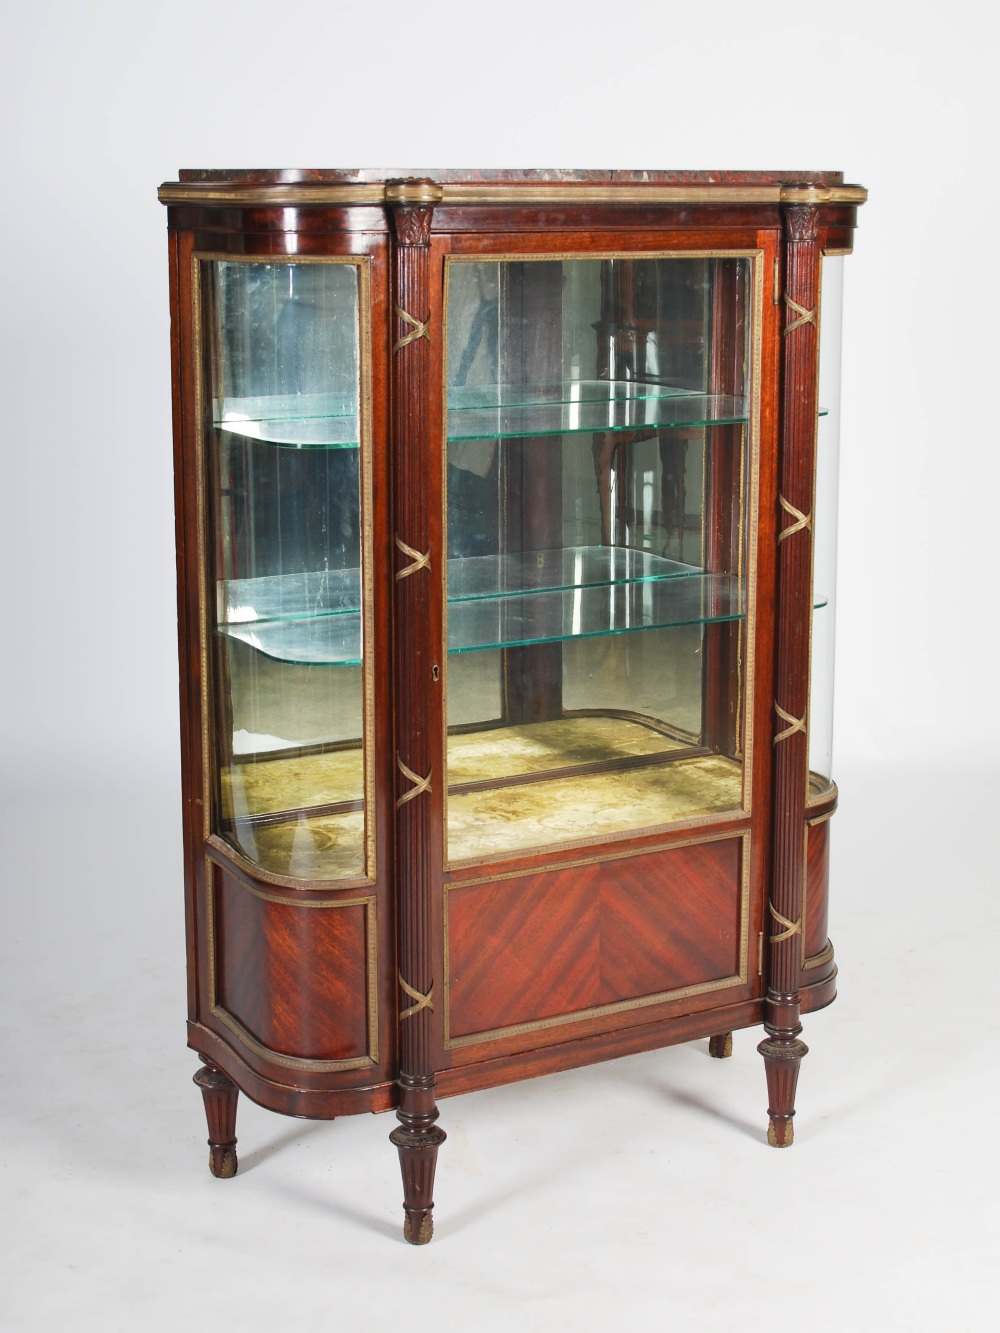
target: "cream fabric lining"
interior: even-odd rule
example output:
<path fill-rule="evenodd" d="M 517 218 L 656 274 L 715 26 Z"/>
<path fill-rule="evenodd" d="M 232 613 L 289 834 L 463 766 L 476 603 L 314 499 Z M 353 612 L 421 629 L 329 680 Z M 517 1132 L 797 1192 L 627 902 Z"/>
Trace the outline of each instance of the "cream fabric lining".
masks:
<path fill-rule="evenodd" d="M 254 825 L 253 816 L 363 799 L 363 760 L 360 748 L 323 753 L 238 763 L 222 772 L 221 800 L 224 817 L 234 825 L 234 839 L 246 856 L 270 872 L 308 879 L 356 878 L 364 874 L 364 810 L 311 816 L 304 812 L 290 816 L 287 821 Z"/>
<path fill-rule="evenodd" d="M 357 878 L 364 874 L 364 816 L 361 810 L 339 815 L 310 817 L 303 814 L 291 822 L 256 826 L 245 823 L 237 824 L 237 839 L 244 853 L 267 871 L 307 879 Z"/>
<path fill-rule="evenodd" d="M 452 861 L 630 831 L 739 807 L 741 791 L 741 766 L 734 761 L 712 755 L 669 763 L 450 796 L 448 803 L 448 857 Z"/>
<path fill-rule="evenodd" d="M 626 832 L 740 807 L 742 776 L 740 763 L 714 754 L 614 771 L 560 776 L 550 780 L 448 795 L 448 857 L 455 861 Z M 233 765 L 222 774 L 222 804 L 225 817 L 235 825 L 236 840 L 246 855 L 269 871 L 305 878 L 357 877 L 364 873 L 364 812 L 359 810 L 333 815 L 297 814 L 282 822 L 254 825 L 253 816 L 338 802 L 359 801 L 363 796 L 363 753 L 359 748 Z M 665 755 L 684 745 L 640 723 L 612 717 L 572 717 L 549 722 L 451 735 L 448 742 L 448 777 L 451 785 L 530 774 L 611 759 Z"/>
<path fill-rule="evenodd" d="M 448 741 L 448 781 L 450 787 L 466 782 L 540 772 L 544 770 L 632 756 L 645 756 L 682 748 L 683 744 L 645 725 L 614 717 L 571 717 L 553 721 L 451 735 Z"/>

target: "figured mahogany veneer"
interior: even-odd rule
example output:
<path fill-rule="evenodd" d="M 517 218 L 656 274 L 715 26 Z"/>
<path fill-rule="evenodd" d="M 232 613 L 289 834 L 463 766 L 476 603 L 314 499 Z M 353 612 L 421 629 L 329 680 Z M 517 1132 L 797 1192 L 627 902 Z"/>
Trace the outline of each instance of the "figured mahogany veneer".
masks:
<path fill-rule="evenodd" d="M 836 969 L 827 935 L 830 821 L 836 789 L 809 786 L 807 737 L 819 288 L 823 253 L 850 251 L 862 191 L 834 172 L 187 170 L 160 190 L 169 214 L 190 1046 L 199 1052 L 213 1174 L 235 1175 L 238 1091 L 283 1114 L 320 1117 L 396 1109 L 407 1241 L 431 1239 L 440 1097 L 702 1037 L 718 1059 L 732 1051 L 732 1033 L 763 1022 L 771 1144 L 791 1143 L 802 1014 L 835 998 Z M 602 272 L 601 318 L 593 325 L 607 378 L 627 379 L 646 355 L 645 333 L 661 316 L 633 290 L 630 256 L 712 256 L 711 294 L 704 319 L 707 392 L 721 397 L 753 383 L 752 448 L 741 453 L 741 425 L 717 425 L 703 474 L 702 562 L 714 573 L 748 581 L 746 616 L 707 627 L 703 641 L 701 750 L 746 774 L 742 790 L 713 809 L 631 833 L 573 832 L 573 841 L 514 852 L 468 845 L 447 861 L 446 718 L 444 400 L 447 262 L 503 256 L 520 319 L 509 324 L 504 356 L 530 385 L 559 374 L 561 273 L 532 260 L 618 256 L 627 262 Z M 215 775 L 221 746 L 212 690 L 227 668 L 214 623 L 219 536 L 213 522 L 212 481 L 207 440 L 213 350 L 202 282 L 207 265 L 224 258 L 280 263 L 335 257 L 359 265 L 369 476 L 360 521 L 368 573 L 364 653 L 371 668 L 363 730 L 369 821 L 363 872 L 351 880 L 303 880 L 261 869 L 229 843 Z M 511 447 L 501 490 L 508 549 L 539 550 L 561 545 L 563 465 L 556 448 L 530 437 Z M 656 503 L 683 535 L 684 434 L 602 431 L 595 435 L 593 474 L 605 540 L 615 539 L 611 497 L 627 472 L 628 451 L 654 443 L 661 471 Z M 562 643 L 510 648 L 502 701 L 505 724 L 528 726 L 562 716 Z M 701 337 L 678 316 L 676 338 Z"/>
<path fill-rule="evenodd" d="M 483 884 L 461 885 L 447 893 L 448 1040 L 454 1046 L 523 1025 L 533 1028 L 561 1017 L 570 1023 L 588 1011 L 630 1008 L 682 990 L 692 992 L 738 980 L 741 964 L 741 840 L 732 839 Z"/>
<path fill-rule="evenodd" d="M 807 837 L 806 898 L 804 937 L 804 952 L 806 961 L 822 953 L 827 943 L 829 864 L 829 822 L 808 827 Z"/>
<path fill-rule="evenodd" d="M 835 786 L 831 786 L 825 791 L 806 805 L 806 857 L 803 908 L 804 917 L 802 951 L 803 977 L 810 980 L 832 966 L 833 951 L 828 936 L 829 881 L 830 871 L 830 822 L 837 806 L 838 793 Z"/>
<path fill-rule="evenodd" d="M 214 926 L 217 1012 L 236 1022 L 248 1036 L 272 1053 L 295 1060 L 330 1063 L 368 1061 L 376 1039 L 370 1021 L 376 977 L 374 948 L 375 915 L 373 899 L 283 901 L 248 889 L 235 879 L 219 872 L 216 879 Z"/>

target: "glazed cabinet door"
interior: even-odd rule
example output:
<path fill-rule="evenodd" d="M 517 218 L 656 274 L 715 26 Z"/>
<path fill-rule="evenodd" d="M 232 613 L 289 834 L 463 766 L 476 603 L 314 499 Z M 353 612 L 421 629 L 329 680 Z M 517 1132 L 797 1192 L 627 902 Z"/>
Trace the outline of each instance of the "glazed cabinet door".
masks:
<path fill-rule="evenodd" d="M 844 256 L 831 254 L 822 258 L 821 272 L 822 334 L 820 341 L 818 389 L 819 413 L 817 428 L 813 521 L 813 577 L 808 728 L 808 788 L 805 807 L 806 866 L 803 889 L 803 918 L 801 960 L 804 987 L 830 976 L 834 951 L 828 937 L 828 904 L 831 820 L 839 797 L 833 778 L 833 700 L 835 636 L 841 334 Z"/>
<path fill-rule="evenodd" d="M 757 978 L 756 908 L 752 903 L 754 763 L 753 723 L 764 253 L 757 245 L 715 249 L 674 246 L 593 254 L 448 254 L 444 261 L 446 328 L 443 492 L 446 683 L 443 933 L 447 984 L 443 1039 L 450 1061 L 485 1059 L 541 1042 L 560 1041 L 750 996 Z"/>
<path fill-rule="evenodd" d="M 388 884 L 390 837 L 378 760 L 389 729 L 386 686 L 375 673 L 376 658 L 388 651 L 388 593 L 375 556 L 385 518 L 376 514 L 375 489 L 384 491 L 385 448 L 374 448 L 379 425 L 373 412 L 372 286 L 384 283 L 384 252 L 261 257 L 195 253 L 193 275 L 198 325 L 203 641 L 203 710 L 206 859 L 199 927 L 205 938 L 199 1007 L 201 1022 L 238 1051 L 242 1060 L 269 1082 L 263 1101 L 274 1100 L 273 1084 L 296 1084 L 288 1108 L 311 1114 L 335 1114 L 330 1089 L 387 1082 L 392 1030 L 379 963 L 392 953 Z"/>
<path fill-rule="evenodd" d="M 355 262 L 280 263 L 213 260 L 205 262 L 210 330 L 210 446 L 208 464 L 212 499 L 215 764 L 217 832 L 257 868 L 303 881 L 363 878 L 371 856 L 371 771 L 366 771 L 364 645 L 373 632 L 363 585 L 371 567 L 362 518 L 368 450 L 362 449 L 361 271 Z"/>

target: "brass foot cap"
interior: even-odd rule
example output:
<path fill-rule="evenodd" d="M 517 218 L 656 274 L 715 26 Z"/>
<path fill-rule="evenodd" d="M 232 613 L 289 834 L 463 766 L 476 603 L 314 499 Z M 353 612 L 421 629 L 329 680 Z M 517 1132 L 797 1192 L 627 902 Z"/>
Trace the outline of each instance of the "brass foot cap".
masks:
<path fill-rule="evenodd" d="M 433 1219 L 431 1214 L 426 1214 L 420 1219 L 419 1228 L 415 1237 L 410 1216 L 405 1217 L 403 1234 L 406 1241 L 414 1245 L 423 1245 L 429 1243 L 433 1234 Z"/>
<path fill-rule="evenodd" d="M 237 1175 L 238 1165 L 237 1153 L 231 1149 L 227 1149 L 217 1155 L 217 1150 L 210 1148 L 209 1159 L 209 1168 L 212 1175 L 220 1179 L 228 1179 Z"/>
<path fill-rule="evenodd" d="M 776 1123 L 774 1119 L 770 1119 L 767 1136 L 769 1145 L 778 1148 L 784 1148 L 792 1145 L 794 1138 L 793 1121 L 788 1120 Z"/>

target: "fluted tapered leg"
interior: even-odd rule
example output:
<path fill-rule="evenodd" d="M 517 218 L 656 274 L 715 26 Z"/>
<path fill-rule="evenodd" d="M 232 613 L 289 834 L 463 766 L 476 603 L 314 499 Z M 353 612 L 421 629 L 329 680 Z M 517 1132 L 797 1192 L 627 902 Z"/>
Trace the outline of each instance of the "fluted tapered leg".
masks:
<path fill-rule="evenodd" d="M 238 1165 L 235 1128 L 239 1089 L 219 1068 L 207 1062 L 196 1073 L 193 1080 L 202 1092 L 208 1126 L 210 1151 L 209 1166 L 212 1174 L 218 1178 L 231 1178 L 237 1173 Z"/>
<path fill-rule="evenodd" d="M 434 1095 L 433 1079 L 418 1079 L 403 1075 L 400 1080 L 402 1103 L 396 1114 L 401 1123 L 390 1135 L 390 1140 L 398 1149 L 404 1189 L 404 1238 L 412 1244 L 427 1244 L 433 1235 L 433 1190 L 438 1148 L 446 1138 L 446 1133 L 434 1123 L 438 1116 Z"/>
<path fill-rule="evenodd" d="M 768 1141 L 772 1147 L 786 1147 L 792 1144 L 794 1136 L 793 1118 L 795 1113 L 795 1096 L 801 1059 L 808 1053 L 808 1047 L 800 1040 L 781 1042 L 769 1038 L 760 1043 L 758 1050 L 764 1059 L 769 1101 L 768 1112 L 769 1116 Z"/>

